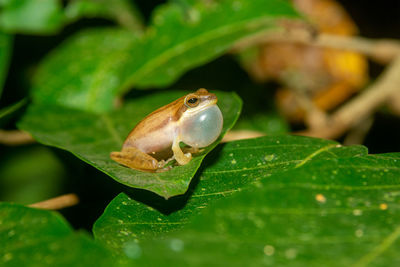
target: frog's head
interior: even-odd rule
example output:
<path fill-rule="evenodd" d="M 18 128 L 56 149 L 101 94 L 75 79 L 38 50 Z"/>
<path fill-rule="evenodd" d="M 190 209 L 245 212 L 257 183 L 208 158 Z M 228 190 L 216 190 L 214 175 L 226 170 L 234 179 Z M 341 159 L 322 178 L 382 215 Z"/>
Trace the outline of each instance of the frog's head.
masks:
<path fill-rule="evenodd" d="M 217 102 L 217 98 L 215 94 L 209 92 L 205 89 L 202 88 L 193 93 L 187 95 L 184 99 L 184 105 L 185 110 L 182 115 L 179 122 L 180 126 L 180 135 L 183 142 L 193 147 L 204 147 L 209 145 L 216 140 L 222 131 L 223 121 L 222 113 L 216 104 Z"/>
<path fill-rule="evenodd" d="M 206 89 L 202 88 L 198 90 L 194 93 L 188 94 L 184 99 L 184 104 L 186 108 L 185 113 L 188 113 L 193 114 L 205 109 L 206 108 L 217 103 L 217 98 L 215 94 L 211 93 L 209 93 Z"/>

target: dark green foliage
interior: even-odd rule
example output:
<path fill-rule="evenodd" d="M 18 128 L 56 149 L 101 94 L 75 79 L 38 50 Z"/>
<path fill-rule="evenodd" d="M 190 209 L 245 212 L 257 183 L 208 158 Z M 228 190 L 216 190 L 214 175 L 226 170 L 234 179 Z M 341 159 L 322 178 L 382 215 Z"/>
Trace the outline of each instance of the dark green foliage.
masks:
<path fill-rule="evenodd" d="M 85 233 L 74 233 L 70 227 L 61 216 L 53 212 L 34 209 L 18 205 L 6 203 L 0 203 L 0 245 L 1 254 L 0 261 L 0 266 L 87 266 L 93 264 L 93 259 L 97 260 L 96 266 L 111 266 L 114 262 L 109 251 L 97 244 Z"/>
<path fill-rule="evenodd" d="M 399 211 L 400 153 L 369 155 L 365 146 L 343 146 L 333 141 L 285 135 L 289 130 L 287 122 L 271 109 L 273 93 L 265 93 L 263 85 L 258 85 L 258 91 L 247 92 L 257 87 L 239 83 L 228 70 L 232 84 L 226 86 L 231 92 L 222 92 L 215 88 L 206 88 L 218 95 L 218 104 L 224 116 L 224 128 L 220 138 L 184 166 L 175 166 L 167 172 L 146 173 L 124 167 L 109 159 L 110 152 L 119 151 L 124 140 L 132 128 L 149 113 L 191 91 L 205 86 L 191 79 L 198 66 L 204 68 L 198 73 L 205 85 L 218 70 L 209 71 L 206 64 L 231 51 L 237 42 L 271 30 L 281 30 L 282 21 L 303 19 L 285 0 L 188 0 L 170 1 L 155 8 L 150 18 L 130 0 L 2 0 L 0 4 L 0 92 L 5 96 L 16 90 L 19 98 L 1 99 L 0 126 L 5 129 L 16 127 L 31 134 L 39 144 L 19 147 L 1 147 L 0 160 L 0 266 L 7 266 L 346 266 L 399 266 L 400 215 Z M 83 222 L 89 215 L 104 212 L 96 221 L 92 218 L 94 239 L 82 230 L 75 231 L 60 214 L 11 203 L 29 204 L 67 192 L 77 193 L 81 199 L 80 205 L 63 212 L 67 215 L 72 213 Z M 271 136 L 225 143 L 220 143 L 224 134 L 234 126 L 242 107 L 242 102 L 235 91 L 244 95 L 246 112 L 236 128 L 261 131 Z M 23 55 L 12 54 L 12 44 L 25 41 L 23 34 L 33 35 L 32 49 L 37 49 L 43 40 L 50 43 L 39 59 L 33 58 L 24 66 Z M 189 72 L 182 80 L 188 84 L 186 91 L 162 90 L 173 87 L 186 87 L 174 82 Z M 16 64 L 11 64 L 10 73 L 22 65 L 22 73 L 7 75 L 11 58 L 16 58 Z M 91 23 L 80 25 L 82 17 Z"/>

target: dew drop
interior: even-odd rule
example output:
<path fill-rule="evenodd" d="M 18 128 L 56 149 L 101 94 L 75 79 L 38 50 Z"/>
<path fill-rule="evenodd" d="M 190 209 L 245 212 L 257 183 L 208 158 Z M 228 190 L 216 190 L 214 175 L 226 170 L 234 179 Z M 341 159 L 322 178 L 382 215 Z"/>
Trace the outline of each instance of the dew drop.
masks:
<path fill-rule="evenodd" d="M 358 209 L 354 209 L 353 211 L 353 215 L 356 216 L 361 216 L 362 214 L 362 210 Z"/>
<path fill-rule="evenodd" d="M 154 21 L 155 24 L 158 25 L 162 25 L 164 22 L 164 18 L 161 16 L 155 16 Z"/>
<path fill-rule="evenodd" d="M 123 249 L 124 252 L 129 258 L 134 259 L 140 258 L 140 257 L 142 254 L 142 250 L 140 246 L 135 242 L 133 241 L 131 241 L 124 244 Z"/>
<path fill-rule="evenodd" d="M 263 249 L 264 254 L 268 256 L 272 256 L 275 252 L 275 248 L 273 246 L 269 245 L 265 245 Z"/>
<path fill-rule="evenodd" d="M 234 11 L 239 11 L 242 7 L 242 3 L 239 1 L 235 1 L 232 3 L 232 7 Z"/>
<path fill-rule="evenodd" d="M 325 203 L 326 201 L 326 197 L 322 194 L 317 194 L 315 197 L 316 201 L 318 201 L 320 203 Z"/>
<path fill-rule="evenodd" d="M 182 240 L 178 239 L 172 239 L 170 242 L 169 247 L 170 245 L 170 249 L 176 252 L 179 252 L 183 250 L 184 248 L 184 242 Z"/>
<path fill-rule="evenodd" d="M 273 154 L 269 155 L 265 155 L 264 158 L 265 161 L 271 161 L 275 159 L 275 155 Z"/>
<path fill-rule="evenodd" d="M 289 248 L 291 249 L 287 249 L 285 252 L 285 255 L 287 259 L 295 259 L 297 256 L 297 250 L 293 248 Z"/>
<path fill-rule="evenodd" d="M 364 235 L 364 231 L 361 229 L 357 229 L 355 232 L 355 236 L 359 238 L 363 236 Z"/>
<path fill-rule="evenodd" d="M 3 260 L 5 262 L 10 261 L 13 257 L 12 253 L 6 253 L 5 255 L 4 253 Z"/>
<path fill-rule="evenodd" d="M 192 23 L 196 23 L 200 21 L 201 17 L 200 11 L 199 13 L 198 11 L 194 9 L 190 9 L 188 13 L 189 17 L 189 19 Z"/>
<path fill-rule="evenodd" d="M 129 234 L 129 232 L 124 230 L 120 230 L 120 234 L 123 235 L 128 236 Z"/>

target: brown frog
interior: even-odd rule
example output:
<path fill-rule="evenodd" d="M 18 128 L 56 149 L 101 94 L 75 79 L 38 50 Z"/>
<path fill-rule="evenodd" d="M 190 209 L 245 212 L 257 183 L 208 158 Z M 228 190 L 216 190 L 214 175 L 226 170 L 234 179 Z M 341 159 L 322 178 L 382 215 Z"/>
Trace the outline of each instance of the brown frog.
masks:
<path fill-rule="evenodd" d="M 221 112 L 217 105 L 217 98 L 215 94 L 209 92 L 205 89 L 200 89 L 195 92 L 184 96 L 156 110 L 147 116 L 135 126 L 126 139 L 122 147 L 121 152 L 112 152 L 110 155 L 111 159 L 125 166 L 135 169 L 146 171 L 156 171 L 162 169 L 170 160 L 175 159 L 179 165 L 184 165 L 191 161 L 192 153 L 197 153 L 199 149 L 207 146 L 213 143 L 219 136 L 222 130 L 223 122 L 223 117 Z M 189 152 L 184 153 L 179 145 L 182 142 L 191 147 Z M 174 155 L 167 159 L 162 159 L 163 155 L 167 155 L 169 153 Z"/>

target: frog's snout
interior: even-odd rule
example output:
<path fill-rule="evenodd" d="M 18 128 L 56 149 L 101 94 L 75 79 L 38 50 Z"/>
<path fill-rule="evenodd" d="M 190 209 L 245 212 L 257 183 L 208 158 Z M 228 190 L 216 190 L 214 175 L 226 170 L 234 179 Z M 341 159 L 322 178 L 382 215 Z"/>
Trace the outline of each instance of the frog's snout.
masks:
<path fill-rule="evenodd" d="M 210 93 L 204 96 L 202 96 L 202 102 L 206 102 L 210 104 L 214 104 L 217 103 L 217 96 L 214 94 L 212 93 Z"/>

